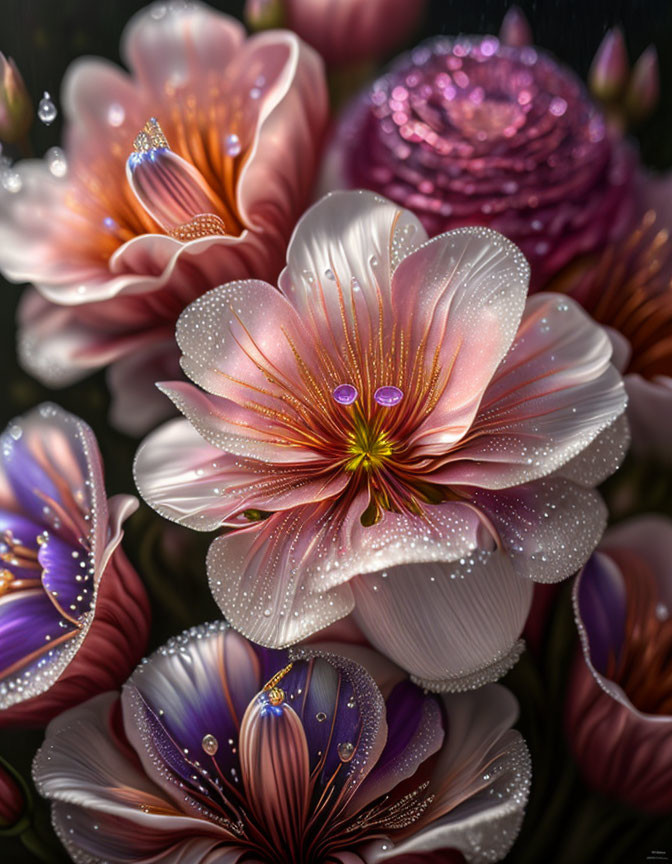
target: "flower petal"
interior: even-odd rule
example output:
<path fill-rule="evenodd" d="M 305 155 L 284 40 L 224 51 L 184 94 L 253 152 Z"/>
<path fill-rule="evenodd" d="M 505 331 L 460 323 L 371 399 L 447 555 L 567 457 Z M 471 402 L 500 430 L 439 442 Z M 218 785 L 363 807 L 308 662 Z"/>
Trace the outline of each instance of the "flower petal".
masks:
<path fill-rule="evenodd" d="M 138 12 L 129 22 L 122 37 L 122 55 L 142 85 L 158 99 L 165 99 L 166 88 L 205 88 L 220 76 L 243 42 L 244 30 L 235 19 L 200 4 L 181 5 L 149 7 Z"/>
<path fill-rule="evenodd" d="M 203 806 L 199 786 L 212 791 L 211 800 L 236 800 L 236 793 L 227 788 L 233 775 L 240 776 L 240 764 L 236 749 L 229 743 L 237 740 L 241 721 L 250 701 L 272 675 L 286 664 L 286 656 L 253 647 L 221 621 L 193 629 L 171 640 L 139 667 L 124 688 L 122 701 L 126 734 L 138 753 L 147 774 L 173 798 L 178 806 L 187 808 L 196 815 Z M 215 754 L 207 754 L 203 744 L 205 736 L 213 736 L 217 744 Z M 220 792 L 212 785 L 217 776 L 227 778 Z M 235 818 L 230 808 L 226 816 L 231 822 Z"/>
<path fill-rule="evenodd" d="M 313 474 L 304 464 L 273 466 L 261 461 L 234 456 L 208 444 L 186 419 L 176 419 L 166 424 L 146 439 L 138 452 L 135 465 L 136 483 L 143 497 L 164 517 L 197 530 L 213 530 L 223 525 L 250 524 L 243 514 L 247 510 L 272 511 L 285 510 L 338 495 L 349 482 L 346 473 L 324 475 L 317 468 Z"/>
<path fill-rule="evenodd" d="M 605 332 L 571 299 L 554 295 L 538 294 L 528 300 L 523 320 L 513 345 L 487 388 L 474 423 L 465 439 L 435 476 L 437 482 L 448 484 L 462 483 L 501 488 L 527 482 L 555 471 L 582 451 L 625 410 L 626 396 L 621 376 L 610 363 L 611 344 Z M 614 441 L 616 451 L 623 453 L 623 445 Z"/>
<path fill-rule="evenodd" d="M 392 568 L 385 572 L 356 577 L 351 583 L 356 605 L 354 616 L 364 633 L 375 647 L 411 673 L 412 678 L 429 690 L 457 690 L 470 689 L 501 677 L 513 664 L 521 652 L 520 636 L 531 604 L 532 584 L 518 575 L 507 555 L 501 551 L 487 552 L 479 550 L 468 558 L 464 564 L 411 564 Z"/>
<path fill-rule="evenodd" d="M 309 327 L 320 345 L 336 359 L 343 354 L 343 345 L 353 339 L 356 324 L 364 344 L 381 326 L 380 315 L 384 317 L 384 326 L 391 328 L 390 290 L 392 273 L 402 258 L 427 239 L 426 233 L 414 215 L 389 201 L 368 191 L 332 192 L 312 206 L 303 216 L 296 227 L 287 251 L 287 266 L 280 276 L 278 285 L 297 312 L 304 327 Z"/>
<path fill-rule="evenodd" d="M 559 477 L 551 477 L 506 490 L 472 489 L 472 499 L 475 505 L 487 514 L 498 533 L 504 548 L 511 558 L 517 572 L 538 582 L 557 582 L 576 572 L 585 562 L 598 543 L 606 525 L 606 508 L 602 499 L 595 490 L 583 487 Z"/>
<path fill-rule="evenodd" d="M 520 827 L 529 790 L 531 770 L 529 754 L 521 735 L 509 728 L 517 716 L 517 702 L 509 692 L 498 685 L 489 685 L 471 692 L 443 697 L 449 733 L 434 768 L 432 784 L 437 796 L 422 817 L 423 828 L 395 847 L 387 844 L 387 850 L 367 859 L 367 863 L 391 860 L 408 853 L 427 853 L 433 850 L 454 849 L 462 851 L 471 863 L 479 864 L 504 858 L 512 844 Z"/>
<path fill-rule="evenodd" d="M 350 613 L 354 602 L 348 580 L 356 574 L 376 571 L 401 563 L 454 560 L 476 548 L 481 540 L 482 526 L 477 512 L 469 505 L 453 502 L 427 508 L 423 517 L 386 513 L 376 525 L 364 527 L 359 520 L 368 503 L 367 495 L 361 495 L 344 511 L 328 501 L 304 506 L 272 515 L 257 526 L 235 531 L 213 541 L 208 554 L 208 571 L 211 590 L 226 619 L 252 641 L 275 647 L 290 645 Z"/>
<path fill-rule="evenodd" d="M 39 793 L 55 802 L 54 819 L 57 832 L 71 855 L 77 861 L 83 854 L 89 862 L 124 862 L 149 858 L 166 863 L 185 860 L 180 853 L 193 848 L 192 843 L 203 853 L 227 837 L 226 832 L 216 824 L 181 813 L 139 767 L 136 758 L 118 729 L 115 713 L 117 694 L 107 692 L 61 715 L 50 724 L 44 744 L 35 757 L 33 771 Z M 206 859 L 191 858 L 195 863 Z"/>
<path fill-rule="evenodd" d="M 478 409 L 484 390 L 514 339 L 523 311 L 529 278 L 529 265 L 518 248 L 500 234 L 489 229 L 472 227 L 453 231 L 440 235 L 405 257 L 395 272 L 392 281 L 393 321 L 407 322 L 408 334 L 407 355 L 415 370 L 418 357 L 431 360 L 422 371 L 424 382 L 433 381 L 435 365 L 437 370 L 435 406 L 413 435 L 412 440 L 418 451 L 424 454 L 442 454 L 465 433 Z"/>

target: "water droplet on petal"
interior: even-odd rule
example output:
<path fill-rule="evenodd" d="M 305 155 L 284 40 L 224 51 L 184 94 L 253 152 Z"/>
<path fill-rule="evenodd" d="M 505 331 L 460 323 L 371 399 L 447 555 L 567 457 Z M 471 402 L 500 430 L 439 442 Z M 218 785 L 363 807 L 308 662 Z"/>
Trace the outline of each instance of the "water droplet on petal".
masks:
<path fill-rule="evenodd" d="M 217 753 L 219 745 L 218 741 L 214 735 L 207 733 L 203 738 L 201 744 L 203 749 L 208 755 L 213 756 Z"/>
<path fill-rule="evenodd" d="M 322 712 L 318 712 L 316 715 L 316 721 L 320 723 L 324 722 L 327 718 L 327 717 L 326 713 Z"/>
<path fill-rule="evenodd" d="M 664 603 L 660 602 L 656 606 L 655 612 L 656 616 L 659 621 L 666 621 L 669 617 L 669 609 Z"/>
<path fill-rule="evenodd" d="M 343 762 L 349 762 L 352 758 L 355 752 L 355 746 L 350 742 L 344 742 L 339 744 L 337 749 L 339 757 Z"/>
<path fill-rule="evenodd" d="M 65 176 L 67 172 L 67 163 L 65 155 L 62 149 L 58 147 L 52 147 L 46 153 L 45 158 L 52 175 L 60 178 Z"/>
<path fill-rule="evenodd" d="M 120 103 L 113 103 L 108 107 L 107 116 L 108 124 L 114 127 L 118 127 L 122 125 L 125 119 L 125 109 Z"/>
<path fill-rule="evenodd" d="M 325 274 L 326 278 L 332 281 L 335 281 L 335 276 L 333 271 L 330 267 L 325 270 Z"/>
<path fill-rule="evenodd" d="M 340 384 L 333 390 L 332 395 L 336 402 L 342 405 L 351 405 L 358 399 L 358 391 L 352 384 Z"/>
<path fill-rule="evenodd" d="M 238 134 L 232 133 L 225 137 L 225 150 L 228 156 L 234 157 L 240 154 L 242 148 Z"/>
<path fill-rule="evenodd" d="M 42 98 L 39 103 L 38 108 L 38 116 L 42 123 L 49 126 L 56 118 L 58 113 L 56 107 L 51 99 L 50 94 L 46 91 L 45 91 Z"/>
<path fill-rule="evenodd" d="M 386 407 L 391 407 L 396 405 L 403 399 L 403 391 L 395 386 L 390 385 L 378 388 L 374 394 L 374 400 L 380 405 Z"/>
<path fill-rule="evenodd" d="M 20 174 L 13 169 L 10 168 L 3 171 L 1 177 L 1 182 L 4 189 L 13 194 L 18 193 L 22 187 L 22 180 Z"/>

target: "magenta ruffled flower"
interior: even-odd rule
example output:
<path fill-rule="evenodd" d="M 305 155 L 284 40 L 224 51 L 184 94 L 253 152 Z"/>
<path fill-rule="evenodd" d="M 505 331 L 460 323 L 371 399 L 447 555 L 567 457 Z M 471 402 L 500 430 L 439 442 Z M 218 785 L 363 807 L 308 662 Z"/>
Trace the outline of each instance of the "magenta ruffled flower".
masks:
<path fill-rule="evenodd" d="M 121 549 L 122 523 L 137 508 L 137 498 L 125 495 L 106 497 L 100 456 L 94 434 L 84 422 L 54 405 L 44 404 L 27 415 L 12 422 L 1 437 L 0 474 L 0 725 L 42 726 L 62 710 L 117 685 L 126 678 L 144 652 L 149 628 L 149 605 L 142 584 Z"/>
<path fill-rule="evenodd" d="M 597 544 L 605 524 L 605 506 L 594 489 L 620 462 L 626 445 L 624 383 L 610 362 L 611 346 L 606 334 L 572 301 L 554 294 L 526 298 L 529 268 L 518 248 L 488 228 L 465 228 L 430 240 L 413 214 L 370 192 L 340 192 L 325 197 L 302 217 L 295 231 L 277 289 L 260 281 L 238 281 L 209 292 L 184 311 L 176 327 L 183 371 L 196 383 L 171 382 L 160 386 L 187 417 L 169 422 L 146 439 L 136 458 L 136 481 L 143 497 L 164 516 L 198 530 L 230 529 L 212 544 L 208 558 L 209 584 L 226 618 L 249 639 L 275 648 L 293 644 L 354 611 L 365 636 L 428 687 L 460 689 L 495 679 L 514 662 L 531 595 L 532 581 L 559 581 L 579 569 Z"/>
<path fill-rule="evenodd" d="M 472 693 L 440 697 L 424 694 L 393 666 L 368 649 L 336 644 L 326 650 L 301 648 L 291 655 L 254 646 L 221 622 L 195 628 L 171 640 L 135 671 L 122 692 L 101 695 L 53 720 L 34 763 L 34 779 L 41 794 L 52 801 L 53 824 L 73 860 L 91 862 L 161 862 L 286 864 L 328 862 L 351 864 L 459 862 L 463 852 L 472 863 L 499 861 L 512 845 L 522 820 L 530 778 L 529 756 L 521 735 L 510 728 L 518 713 L 514 697 L 496 684 Z"/>
<path fill-rule="evenodd" d="M 12 281 L 33 283 L 20 310 L 19 350 L 24 367 L 51 386 L 64 386 L 103 366 L 114 364 L 110 384 L 114 392 L 113 421 L 127 432 L 144 432 L 166 407 L 156 397 L 153 382 L 178 371 L 172 334 L 180 310 L 205 290 L 230 279 L 257 276 L 274 280 L 281 268 L 290 232 L 308 200 L 326 118 L 327 98 L 321 59 L 292 33 L 277 31 L 246 38 L 241 23 L 197 3 L 155 4 L 134 17 L 124 32 L 121 49 L 131 75 L 106 61 L 85 58 L 69 69 L 63 87 L 67 175 L 55 177 L 43 160 L 16 164 L 20 188 L 0 194 L 0 270 Z"/>
<path fill-rule="evenodd" d="M 324 189 L 369 187 L 415 212 L 431 236 L 464 225 L 488 225 L 515 241 L 532 265 L 532 286 L 537 289 L 578 253 L 594 250 L 622 231 L 628 216 L 633 155 L 609 133 L 602 113 L 590 100 L 579 78 L 536 47 L 503 45 L 494 36 L 433 39 L 400 58 L 344 115 L 325 164 Z"/>
<path fill-rule="evenodd" d="M 599 549 L 579 575 L 574 586 L 575 613 L 583 650 L 576 658 L 567 694 L 567 727 L 570 743 L 581 769 L 590 784 L 606 794 L 625 800 L 635 807 L 656 812 L 672 811 L 672 667 L 669 662 L 672 650 L 672 566 L 669 559 L 672 546 L 672 521 L 659 516 L 645 516 L 630 520 L 609 531 Z"/>

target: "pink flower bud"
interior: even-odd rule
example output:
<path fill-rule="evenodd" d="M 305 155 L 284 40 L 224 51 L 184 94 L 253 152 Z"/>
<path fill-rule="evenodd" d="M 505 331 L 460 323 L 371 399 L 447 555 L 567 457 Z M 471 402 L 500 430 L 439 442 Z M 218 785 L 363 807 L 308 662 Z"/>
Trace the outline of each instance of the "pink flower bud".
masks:
<path fill-rule="evenodd" d="M 631 119 L 637 122 L 643 121 L 654 111 L 658 103 L 660 88 L 658 56 L 654 45 L 650 45 L 640 56 L 634 66 L 627 89 L 625 100 L 627 112 Z"/>
<path fill-rule="evenodd" d="M 502 43 L 510 46 L 521 47 L 533 44 L 533 37 L 530 25 L 521 9 L 517 6 L 511 6 L 507 11 L 502 21 L 499 36 Z"/>
<path fill-rule="evenodd" d="M 0 139 L 7 142 L 14 142 L 23 138 L 29 130 L 33 120 L 33 106 L 21 75 L 14 61 L 9 57 L 9 61 L 0 51 Z"/>
<path fill-rule="evenodd" d="M 594 96 L 603 101 L 612 101 L 621 94 L 627 83 L 629 72 L 629 63 L 623 33 L 619 28 L 613 28 L 608 31 L 602 41 L 591 64 L 588 77 L 589 87 Z"/>

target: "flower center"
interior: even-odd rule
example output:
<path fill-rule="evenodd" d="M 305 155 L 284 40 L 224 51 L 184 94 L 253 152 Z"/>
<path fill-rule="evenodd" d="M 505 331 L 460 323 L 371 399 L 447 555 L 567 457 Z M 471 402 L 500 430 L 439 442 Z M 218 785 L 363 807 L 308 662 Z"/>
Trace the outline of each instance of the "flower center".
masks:
<path fill-rule="evenodd" d="M 393 447 L 386 432 L 381 430 L 377 431 L 364 420 L 356 420 L 354 429 L 348 435 L 348 441 L 347 452 L 352 456 L 346 463 L 345 467 L 347 471 L 353 472 L 360 468 L 369 471 L 382 469 L 387 459 L 393 454 Z"/>
<path fill-rule="evenodd" d="M 0 543 L 0 561 L 7 565 L 0 570 L 0 597 L 19 590 L 37 587 L 41 585 L 41 567 L 38 561 L 37 550 L 26 546 L 15 538 L 11 530 L 6 530 L 3 534 Z M 40 545 L 46 541 L 46 532 L 37 536 L 37 544 Z M 12 568 L 34 572 L 34 576 L 24 573 L 17 574 Z"/>

